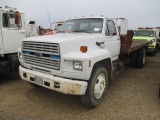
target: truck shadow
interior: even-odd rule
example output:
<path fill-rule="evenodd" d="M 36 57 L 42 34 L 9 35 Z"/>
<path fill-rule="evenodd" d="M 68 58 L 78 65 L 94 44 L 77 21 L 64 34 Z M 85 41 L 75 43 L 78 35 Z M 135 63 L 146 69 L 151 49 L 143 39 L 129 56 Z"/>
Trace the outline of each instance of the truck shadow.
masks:
<path fill-rule="evenodd" d="M 32 86 L 30 86 L 30 88 L 26 93 L 25 99 L 26 98 L 31 102 L 32 102 L 36 105 L 34 106 L 40 107 L 44 107 L 45 109 L 52 110 L 50 109 L 54 110 L 58 111 L 56 110 L 63 112 L 61 111 L 65 112 L 69 110 L 78 111 L 76 110 L 80 111 L 78 110 L 87 111 L 91 109 L 89 108 L 88 108 L 82 104 L 80 97 L 81 96 L 75 95 L 70 95 L 59 93 L 55 91 L 44 88 L 35 88 Z"/>
<path fill-rule="evenodd" d="M 19 72 L 17 71 L 15 72 L 1 73 L 0 74 L 0 84 L 5 84 L 9 82 L 14 82 L 20 79 Z"/>

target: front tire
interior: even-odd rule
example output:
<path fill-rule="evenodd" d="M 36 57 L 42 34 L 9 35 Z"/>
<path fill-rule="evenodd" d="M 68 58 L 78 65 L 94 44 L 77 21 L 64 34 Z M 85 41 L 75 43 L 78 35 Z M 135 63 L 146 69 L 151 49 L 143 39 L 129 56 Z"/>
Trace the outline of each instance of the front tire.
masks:
<path fill-rule="evenodd" d="M 98 64 L 96 65 L 95 66 L 91 75 L 91 78 L 90 78 L 88 86 L 85 94 L 81 96 L 81 100 L 83 104 L 89 107 L 94 108 L 98 106 L 100 104 L 101 104 L 105 96 L 107 87 L 108 87 L 108 73 L 106 69 L 106 67 L 105 69 L 102 65 Z"/>

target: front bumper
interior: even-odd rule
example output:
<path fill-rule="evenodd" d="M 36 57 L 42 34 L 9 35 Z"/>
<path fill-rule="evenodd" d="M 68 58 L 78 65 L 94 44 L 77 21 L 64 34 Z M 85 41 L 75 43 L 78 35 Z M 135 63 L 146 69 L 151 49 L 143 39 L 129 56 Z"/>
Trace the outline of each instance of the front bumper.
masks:
<path fill-rule="evenodd" d="M 37 84 L 43 87 L 54 90 L 58 92 L 60 92 L 66 94 L 80 95 L 84 95 L 88 84 L 86 81 L 81 81 L 70 79 L 63 78 L 51 75 L 46 74 L 24 68 L 21 65 L 19 68 L 19 72 L 21 79 L 25 80 L 32 83 Z"/>

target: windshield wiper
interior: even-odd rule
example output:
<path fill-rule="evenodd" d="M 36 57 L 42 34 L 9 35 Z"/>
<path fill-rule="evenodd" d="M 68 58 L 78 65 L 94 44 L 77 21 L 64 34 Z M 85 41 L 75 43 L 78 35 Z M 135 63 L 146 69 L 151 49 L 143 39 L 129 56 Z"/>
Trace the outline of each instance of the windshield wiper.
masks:
<path fill-rule="evenodd" d="M 90 33 L 91 35 L 91 32 L 83 30 L 78 30 L 74 31 L 71 32 L 79 32 Z"/>

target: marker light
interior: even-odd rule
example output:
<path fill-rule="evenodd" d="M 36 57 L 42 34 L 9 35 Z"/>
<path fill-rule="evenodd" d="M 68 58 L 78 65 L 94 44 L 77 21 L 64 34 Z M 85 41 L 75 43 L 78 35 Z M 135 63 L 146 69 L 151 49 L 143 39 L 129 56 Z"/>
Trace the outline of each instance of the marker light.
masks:
<path fill-rule="evenodd" d="M 87 46 L 81 46 L 80 49 L 81 52 L 87 52 Z"/>

